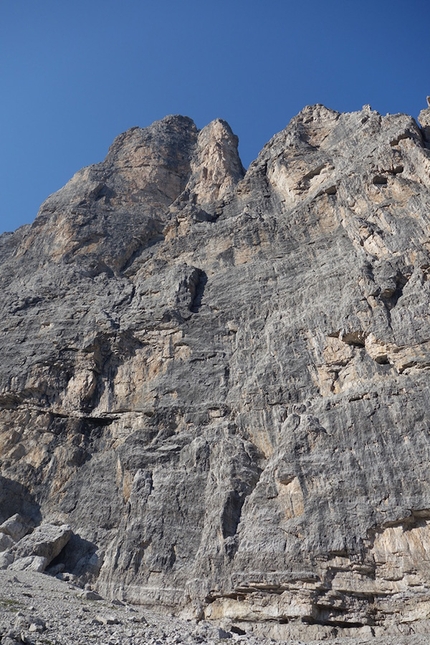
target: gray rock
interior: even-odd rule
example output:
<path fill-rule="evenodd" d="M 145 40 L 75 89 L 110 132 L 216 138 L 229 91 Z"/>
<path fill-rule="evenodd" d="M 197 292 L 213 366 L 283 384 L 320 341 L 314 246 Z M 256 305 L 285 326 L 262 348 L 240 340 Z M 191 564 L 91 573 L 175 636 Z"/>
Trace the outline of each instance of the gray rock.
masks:
<path fill-rule="evenodd" d="M 115 616 L 109 615 L 96 615 L 94 619 L 96 623 L 104 625 L 111 625 L 120 624 L 120 622 Z"/>
<path fill-rule="evenodd" d="M 21 557 L 15 557 L 13 562 L 9 564 L 8 569 L 15 571 L 19 571 L 30 570 L 38 572 L 43 572 L 48 564 L 48 558 L 42 556 L 32 555 Z"/>
<path fill-rule="evenodd" d="M 34 633 L 41 633 L 45 631 L 46 630 L 46 626 L 43 620 L 39 619 L 33 619 L 30 624 L 28 630 L 29 632 Z"/>
<path fill-rule="evenodd" d="M 15 544 L 14 540 L 8 535 L 4 533 L 0 533 L 0 552 L 4 552 Z"/>
<path fill-rule="evenodd" d="M 15 514 L 0 525 L 0 533 L 9 536 L 15 542 L 19 541 L 22 538 L 29 532 L 31 527 L 28 522 L 18 514 Z M 2 537 L 0 534 L 0 540 Z"/>
<path fill-rule="evenodd" d="M 91 600 L 98 601 L 103 599 L 101 595 L 96 592 L 91 590 L 85 590 L 78 594 L 78 598 L 79 597 L 86 600 Z"/>
<path fill-rule="evenodd" d="M 8 551 L 7 551 L 0 553 L 0 570 L 3 570 L 8 568 L 14 561 L 14 555 Z"/>
<path fill-rule="evenodd" d="M 19 541 L 13 549 L 15 560 L 13 566 L 15 569 L 19 566 L 18 561 L 26 561 L 30 558 L 32 558 L 31 568 L 37 567 L 34 570 L 43 571 L 56 556 L 58 556 L 71 537 L 72 533 L 70 526 L 66 525 L 59 526 L 48 524 L 43 524 L 35 529 L 32 533 L 26 536 Z"/>
<path fill-rule="evenodd" d="M 145 604 L 191 617 L 238 622 L 249 633 L 263 627 L 269 637 L 323 639 L 339 634 L 366 638 L 406 623 L 425 630 L 430 598 L 430 474 L 429 470 L 430 268 L 429 225 L 430 187 L 427 110 L 420 115 L 422 129 L 409 115 L 380 115 L 367 107 L 344 115 L 318 105 L 307 107 L 265 146 L 245 175 L 237 153 L 237 140 L 225 122 L 216 121 L 199 132 L 188 117 L 168 117 L 145 129 L 135 128 L 116 138 L 104 162 L 84 169 L 43 204 L 34 223 L 0 239 L 1 334 L 0 429 L 1 483 L 5 489 L 18 482 L 30 516 L 71 524 L 75 538 L 71 547 L 50 538 L 31 546 L 38 529 L 11 548 L 16 557 L 57 557 L 82 584 L 91 583 L 104 597 Z"/>

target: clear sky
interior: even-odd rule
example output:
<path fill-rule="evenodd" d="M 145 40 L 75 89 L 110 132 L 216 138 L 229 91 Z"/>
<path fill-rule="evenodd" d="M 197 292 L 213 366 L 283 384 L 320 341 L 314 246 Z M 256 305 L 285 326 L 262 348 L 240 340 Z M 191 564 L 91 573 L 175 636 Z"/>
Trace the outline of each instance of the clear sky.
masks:
<path fill-rule="evenodd" d="M 283 128 L 307 104 L 320 103 L 340 111 L 354 111 L 368 103 L 382 114 L 404 112 L 416 117 L 430 95 L 430 0 L 0 0 L 0 232 L 32 222 L 43 199 L 63 185 L 80 168 L 103 159 L 114 136 L 134 125 L 145 126 L 168 114 L 184 114 L 194 119 L 199 129 L 218 116 L 228 121 L 239 138 L 243 165 L 247 166 L 273 134 Z"/>

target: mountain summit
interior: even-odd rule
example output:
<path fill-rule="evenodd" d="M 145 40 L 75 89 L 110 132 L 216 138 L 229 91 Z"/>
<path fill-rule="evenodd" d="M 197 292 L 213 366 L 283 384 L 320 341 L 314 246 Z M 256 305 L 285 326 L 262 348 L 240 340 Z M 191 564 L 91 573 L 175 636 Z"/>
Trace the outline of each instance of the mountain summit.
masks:
<path fill-rule="evenodd" d="M 135 127 L 116 138 L 103 162 L 83 169 L 44 202 L 34 223 L 0 237 L 1 330 L 0 417 L 0 568 L 44 570 L 94 587 L 103 596 L 156 607 L 186 616 L 238 622 L 245 628 L 263 626 L 267 634 L 280 638 L 341 634 L 380 635 L 412 624 L 414 630 L 428 630 L 430 598 L 430 315 L 430 108 L 420 113 L 421 128 L 409 115 L 381 115 L 367 107 L 345 115 L 316 104 L 305 108 L 267 144 L 245 174 L 237 150 L 238 140 L 226 122 L 218 119 L 199 131 L 190 118 L 172 115 L 143 129 Z"/>

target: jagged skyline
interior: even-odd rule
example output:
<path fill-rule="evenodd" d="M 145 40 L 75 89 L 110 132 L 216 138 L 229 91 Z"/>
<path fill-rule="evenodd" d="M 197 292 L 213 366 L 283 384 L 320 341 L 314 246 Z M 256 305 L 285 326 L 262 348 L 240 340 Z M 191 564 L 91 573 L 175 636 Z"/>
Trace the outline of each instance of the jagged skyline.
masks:
<path fill-rule="evenodd" d="M 73 5 L 42 0 L 35 5 L 6 0 L 0 6 L 0 86 L 2 97 L 0 112 L 2 151 L 0 158 L 1 193 L 0 233 L 33 220 L 42 201 L 59 188 L 82 167 L 102 160 L 114 136 L 134 125 L 144 127 L 168 114 L 184 114 L 193 118 L 200 129 L 217 117 L 227 120 L 240 139 L 240 155 L 246 167 L 265 143 L 307 104 L 320 103 L 339 111 L 359 110 L 366 102 L 379 112 L 406 112 L 416 117 L 430 91 L 426 82 L 430 59 L 426 30 L 430 7 L 422 0 L 373 3 L 369 0 L 360 3 L 318 2 L 314 0 L 299 6 L 292 2 L 273 2 L 269 5 L 241 0 L 234 2 L 200 3 L 194 0 L 179 3 L 169 0 L 154 3 L 133 1 L 121 5 L 111 0 L 76 1 Z"/>

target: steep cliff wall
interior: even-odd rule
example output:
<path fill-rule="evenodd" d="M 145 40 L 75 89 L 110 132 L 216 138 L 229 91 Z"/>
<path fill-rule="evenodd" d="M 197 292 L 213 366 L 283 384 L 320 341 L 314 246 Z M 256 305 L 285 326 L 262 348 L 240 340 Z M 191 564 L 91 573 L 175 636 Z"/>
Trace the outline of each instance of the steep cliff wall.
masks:
<path fill-rule="evenodd" d="M 118 136 L 104 162 L 84 169 L 42 205 L 34 224 L 0 237 L 1 330 L 0 407 L 0 523 L 17 512 L 34 524 L 70 524 L 74 535 L 54 561 L 107 595 L 195 615 L 251 622 L 271 621 L 273 634 L 299 633 L 303 625 L 325 625 L 328 629 L 389 629 L 391 624 L 428 626 L 430 614 L 430 459 L 429 418 L 430 316 L 430 152 L 426 147 L 430 110 L 421 113 L 422 130 L 408 115 L 381 116 L 369 108 L 343 115 L 318 105 L 306 108 L 267 144 L 245 174 L 237 152 L 237 140 L 226 123 L 218 119 L 199 132 L 189 118 L 174 116 Z"/>

